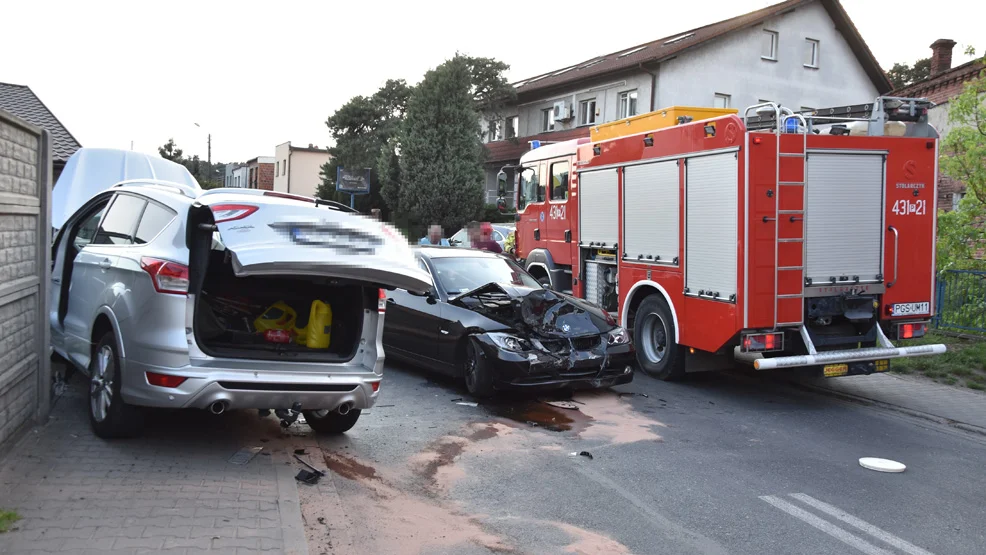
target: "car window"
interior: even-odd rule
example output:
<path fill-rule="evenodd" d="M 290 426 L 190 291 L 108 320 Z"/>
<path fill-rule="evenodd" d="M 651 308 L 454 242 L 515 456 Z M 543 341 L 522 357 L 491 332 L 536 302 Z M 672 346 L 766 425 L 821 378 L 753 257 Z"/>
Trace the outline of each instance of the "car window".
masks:
<path fill-rule="evenodd" d="M 430 270 L 427 265 L 427 264 L 422 258 L 418 257 L 417 259 L 417 263 L 420 268 L 426 272 L 430 274 Z"/>
<path fill-rule="evenodd" d="M 551 177 L 550 181 L 551 191 L 550 197 L 552 201 L 561 200 L 567 200 L 568 196 L 569 176 L 569 166 L 568 162 L 559 162 L 551 165 Z"/>
<path fill-rule="evenodd" d="M 134 237 L 135 244 L 142 244 L 152 241 L 174 218 L 177 213 L 170 209 L 152 202 L 149 202 L 141 217 L 141 219 Z"/>
<path fill-rule="evenodd" d="M 498 231 L 494 230 L 493 234 L 493 238 L 496 242 L 500 242 L 504 240 L 504 237 L 502 233 Z"/>
<path fill-rule="evenodd" d="M 124 245 L 132 243 L 132 235 L 136 224 L 146 203 L 143 199 L 130 195 L 121 195 L 116 196 L 103 219 L 92 243 L 104 245 Z"/>
<path fill-rule="evenodd" d="M 73 241 L 76 250 L 80 250 L 84 247 L 92 242 L 95 237 L 100 220 L 105 210 L 105 206 L 83 219 L 77 230 L 76 234 Z"/>
<path fill-rule="evenodd" d="M 450 296 L 455 296 L 473 290 L 489 283 L 495 283 L 532 288 L 542 288 L 536 280 L 517 265 L 503 258 L 497 257 L 442 257 L 432 259 L 432 263 L 435 269 L 438 281 Z"/>
<path fill-rule="evenodd" d="M 467 229 L 460 229 L 457 233 L 453 235 L 450 241 L 450 245 L 457 246 L 462 245 L 467 243 Z"/>

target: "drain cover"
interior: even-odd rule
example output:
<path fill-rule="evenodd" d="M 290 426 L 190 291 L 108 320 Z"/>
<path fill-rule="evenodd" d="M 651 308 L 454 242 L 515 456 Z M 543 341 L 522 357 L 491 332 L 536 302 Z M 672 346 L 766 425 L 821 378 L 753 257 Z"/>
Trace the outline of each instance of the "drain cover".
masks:
<path fill-rule="evenodd" d="M 892 460 L 877 458 L 865 457 L 859 459 L 859 464 L 864 468 L 876 471 L 883 472 L 899 473 L 905 471 L 906 467 L 904 464 Z"/>

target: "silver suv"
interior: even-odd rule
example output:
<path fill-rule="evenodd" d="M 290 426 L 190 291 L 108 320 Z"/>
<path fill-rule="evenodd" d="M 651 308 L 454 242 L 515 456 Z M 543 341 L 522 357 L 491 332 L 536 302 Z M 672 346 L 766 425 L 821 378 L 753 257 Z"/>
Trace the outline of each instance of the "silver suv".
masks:
<path fill-rule="evenodd" d="M 345 206 L 267 191 L 230 189 L 203 190 L 178 183 L 142 180 L 122 182 L 94 196 L 64 221 L 53 241 L 50 314 L 53 351 L 90 377 L 89 417 L 96 435 L 107 438 L 131 435 L 140 430 L 140 407 L 197 408 L 217 413 L 243 408 L 276 410 L 286 426 L 301 413 L 316 432 L 343 433 L 354 425 L 361 412 L 375 403 L 382 376 L 384 355 L 381 340 L 386 289 L 429 290 L 432 280 L 418 266 L 405 240 L 392 227 L 350 212 Z"/>

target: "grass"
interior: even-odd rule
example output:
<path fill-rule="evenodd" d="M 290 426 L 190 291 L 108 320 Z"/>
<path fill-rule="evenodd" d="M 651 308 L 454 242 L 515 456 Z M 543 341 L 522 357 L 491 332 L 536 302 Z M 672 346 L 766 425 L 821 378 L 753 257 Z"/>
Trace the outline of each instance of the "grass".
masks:
<path fill-rule="evenodd" d="M 16 512 L 0 509 L 0 534 L 8 532 L 11 528 L 21 517 Z"/>
<path fill-rule="evenodd" d="M 937 382 L 982 391 L 986 390 L 986 341 L 977 341 L 958 338 L 950 336 L 932 333 L 923 338 L 896 342 L 902 346 L 943 343 L 947 346 L 947 352 L 941 355 L 933 356 L 896 359 L 891 362 L 891 371 L 902 374 L 915 374 L 924 376 Z"/>

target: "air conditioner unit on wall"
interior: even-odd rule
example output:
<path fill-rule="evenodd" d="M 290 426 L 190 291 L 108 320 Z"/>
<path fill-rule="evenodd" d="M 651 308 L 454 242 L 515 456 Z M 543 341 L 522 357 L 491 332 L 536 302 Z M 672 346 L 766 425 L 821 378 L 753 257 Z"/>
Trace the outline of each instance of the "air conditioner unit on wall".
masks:
<path fill-rule="evenodd" d="M 565 121 L 571 119 L 572 117 L 571 111 L 565 101 L 559 101 L 554 103 L 554 119 L 557 121 Z"/>

